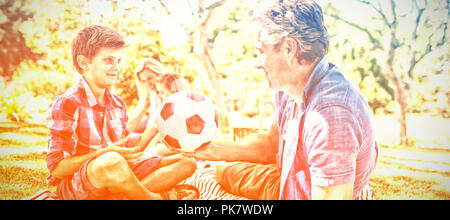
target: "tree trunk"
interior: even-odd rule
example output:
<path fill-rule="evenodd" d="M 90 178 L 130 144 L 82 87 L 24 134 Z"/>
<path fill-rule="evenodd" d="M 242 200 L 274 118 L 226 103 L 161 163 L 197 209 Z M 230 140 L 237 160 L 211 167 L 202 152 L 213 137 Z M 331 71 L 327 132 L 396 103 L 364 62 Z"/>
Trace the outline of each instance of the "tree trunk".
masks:
<path fill-rule="evenodd" d="M 397 119 L 400 125 L 400 145 L 408 145 L 407 130 L 406 118 L 407 102 L 406 103 L 408 91 L 407 92 L 404 88 L 400 87 L 401 88 L 396 88 L 397 92 L 396 93 L 396 101 L 399 105 L 400 109 L 397 113 Z"/>
<path fill-rule="evenodd" d="M 210 55 L 209 56 L 209 51 L 208 49 L 204 47 L 201 55 L 199 55 L 199 58 L 207 72 L 208 77 L 212 85 L 215 101 L 217 103 L 215 103 L 218 107 L 219 112 L 223 112 L 222 93 L 220 79 L 214 64 Z"/>
<path fill-rule="evenodd" d="M 388 66 L 390 67 L 385 74 L 389 80 L 393 83 L 394 87 L 394 98 L 395 102 L 399 105 L 399 109 L 396 113 L 397 120 L 400 125 L 400 144 L 403 145 L 408 145 L 407 136 L 406 116 L 407 104 L 407 100 L 409 92 L 406 88 L 405 90 L 404 84 L 398 76 L 394 74 L 393 69 L 389 61 L 391 59 L 388 59 Z"/>
<path fill-rule="evenodd" d="M 206 71 L 211 84 L 212 84 L 212 89 L 214 94 L 215 102 L 218 109 L 220 115 L 223 117 L 226 115 L 222 114 L 225 112 L 223 107 L 222 96 L 222 92 L 219 73 L 218 72 L 214 61 L 210 54 L 210 49 L 208 45 L 208 40 L 207 29 L 206 25 L 210 14 L 209 14 L 207 18 L 198 26 L 198 34 L 197 34 L 199 42 L 201 45 L 201 54 L 198 54 L 199 58 L 201 61 Z M 212 13 L 211 10 L 209 13 Z M 194 43 L 195 46 L 195 42 Z"/>
<path fill-rule="evenodd" d="M 207 74 L 209 80 L 212 85 L 212 88 L 219 113 L 222 117 L 226 117 L 225 111 L 222 96 L 222 91 L 220 81 L 220 77 L 215 65 L 214 61 L 210 54 L 210 49 L 208 45 L 208 39 L 207 24 L 215 9 L 225 4 L 225 0 L 217 1 L 205 9 L 203 0 L 198 0 L 198 8 L 197 13 L 192 12 L 193 15 L 197 14 L 194 18 L 196 25 L 193 31 L 189 28 L 184 25 L 183 22 L 177 19 L 179 23 L 183 28 L 188 35 L 191 43 L 194 47 L 198 47 L 200 50 L 199 52 L 195 52 L 197 57 L 201 62 Z M 160 5 L 164 8 L 168 15 L 173 16 L 173 15 L 169 8 L 165 4 L 162 0 L 159 0 Z"/>
<path fill-rule="evenodd" d="M 394 100 L 399 106 L 399 111 L 396 111 L 398 121 L 400 125 L 400 145 L 408 145 L 407 136 L 406 116 L 407 102 L 407 93 L 406 89 L 408 86 L 407 82 L 402 81 L 400 74 L 395 74 L 395 68 L 394 70 L 395 62 L 395 58 L 396 54 L 395 51 L 399 45 L 396 34 L 397 32 L 397 19 L 394 15 L 394 20 L 391 24 L 387 23 L 390 31 L 390 38 L 386 63 L 387 71 L 385 71 L 385 74 L 390 81 L 394 84 L 395 94 Z M 395 12 L 395 7 L 393 2 L 391 0 L 391 7 L 393 12 Z"/>

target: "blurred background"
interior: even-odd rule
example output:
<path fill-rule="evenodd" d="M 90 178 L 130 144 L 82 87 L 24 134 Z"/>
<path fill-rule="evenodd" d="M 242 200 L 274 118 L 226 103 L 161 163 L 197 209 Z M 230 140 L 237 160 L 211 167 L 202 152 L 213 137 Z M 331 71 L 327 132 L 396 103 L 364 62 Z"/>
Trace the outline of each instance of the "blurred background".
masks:
<path fill-rule="evenodd" d="M 20 122 L 43 123 L 43 115 L 54 96 L 64 91 L 80 77 L 73 68 L 71 54 L 71 42 L 78 31 L 84 27 L 95 24 L 105 25 L 115 29 L 126 38 L 128 46 L 122 73 L 114 89 L 126 102 L 131 112 L 137 103 L 137 92 L 134 79 L 134 71 L 139 61 L 144 57 L 153 57 L 160 61 L 170 70 L 179 74 L 189 82 L 191 89 L 204 93 L 213 99 L 221 113 L 222 133 L 231 133 L 233 127 L 264 128 L 270 123 L 273 106 L 270 91 L 264 75 L 253 67 L 255 55 L 252 43 L 254 37 L 247 19 L 248 8 L 259 3 L 255 0 L 240 1 L 188 0 L 154 0 L 150 1 L 128 0 L 94 0 L 49 1 L 27 0 L 12 1 L 0 0 L 0 69 L 1 73 L 0 120 L 10 120 Z M 368 101 L 375 115 L 381 119 L 375 123 L 389 133 L 385 143 L 411 144 L 418 141 L 413 136 L 421 134 L 426 136 L 441 131 L 447 134 L 448 123 L 424 123 L 434 121 L 447 120 L 450 115 L 448 32 L 449 1 L 399 1 L 394 4 L 390 1 L 347 1 L 318 1 L 323 8 L 330 37 L 329 60 L 337 65 L 342 71 L 360 90 Z M 448 145 L 449 137 L 442 140 L 434 140 L 435 144 Z M 408 125 L 423 124 L 419 133 Z M 436 130 L 437 125 L 446 126 Z"/>
<path fill-rule="evenodd" d="M 115 29 L 126 38 L 128 46 L 122 73 L 114 89 L 126 102 L 131 112 L 137 103 L 137 92 L 134 79 L 134 71 L 139 61 L 144 57 L 153 57 L 160 61 L 170 70 L 179 74 L 189 82 L 191 89 L 201 92 L 212 98 L 220 110 L 222 122 L 221 132 L 226 134 L 232 132 L 233 126 L 261 129 L 268 126 L 273 108 L 271 94 L 264 75 L 253 67 L 255 56 L 252 30 L 247 19 L 248 9 L 259 2 L 255 0 L 238 1 L 190 0 L 120 0 L 94 0 L 47 1 L 29 0 L 8 1 L 0 0 L 0 89 L 0 121 L 10 120 L 20 122 L 43 123 L 43 116 L 53 97 L 67 89 L 80 77 L 73 68 L 71 54 L 71 42 L 78 31 L 87 26 L 95 24 L 105 25 Z M 450 139 L 447 134 L 450 109 L 448 34 L 449 2 L 444 0 L 436 1 L 403 0 L 394 4 L 390 1 L 323 1 L 317 1 L 323 8 L 330 38 L 329 60 L 337 65 L 342 71 L 363 93 L 377 118 L 376 125 L 382 127 L 379 132 L 388 132 L 388 136 L 378 134 L 384 143 L 412 144 L 420 140 L 414 136 L 423 135 L 422 139 L 436 137 L 435 133 L 444 134 L 443 139 L 431 140 L 431 144 L 448 145 Z M 415 124 L 422 124 L 420 133 L 413 128 Z"/>
<path fill-rule="evenodd" d="M 4 127 L 16 128 L 45 125 L 44 115 L 54 97 L 73 85 L 80 77 L 72 65 L 71 42 L 78 31 L 87 26 L 97 24 L 111 27 L 124 36 L 128 45 L 120 76 L 114 89 L 126 102 L 129 112 L 133 111 L 137 103 L 137 92 L 134 76 L 135 69 L 142 58 L 152 57 L 160 61 L 168 69 L 179 74 L 188 82 L 191 90 L 202 92 L 211 98 L 219 110 L 221 118 L 221 134 L 218 139 L 238 139 L 248 134 L 268 127 L 272 121 L 273 105 L 272 95 L 264 74 L 254 68 L 256 54 L 254 49 L 252 28 L 247 19 L 248 11 L 258 0 L 235 1 L 231 0 L 62 0 L 49 1 L 29 0 L 0 0 L 0 122 Z M 449 194 L 450 161 L 448 155 L 450 148 L 450 108 L 449 35 L 448 24 L 450 9 L 449 0 L 405 0 L 401 1 L 383 0 L 373 1 L 351 0 L 318 0 L 325 14 L 325 22 L 330 36 L 329 61 L 336 64 L 348 79 L 362 92 L 373 111 L 375 131 L 378 142 L 388 150 L 404 147 L 408 149 L 422 148 L 443 150 L 444 156 L 437 166 L 444 176 L 444 187 Z M 2 146 L 9 146 L 13 136 L 2 129 Z M 44 138 L 41 146 L 46 147 Z"/>

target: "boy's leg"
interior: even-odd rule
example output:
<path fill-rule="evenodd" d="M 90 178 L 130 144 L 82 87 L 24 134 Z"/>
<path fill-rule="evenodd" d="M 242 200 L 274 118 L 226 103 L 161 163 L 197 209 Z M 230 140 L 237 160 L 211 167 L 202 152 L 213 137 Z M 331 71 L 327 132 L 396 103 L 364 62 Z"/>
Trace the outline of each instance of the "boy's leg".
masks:
<path fill-rule="evenodd" d="M 191 158 L 187 158 L 179 154 L 177 154 L 162 158 L 156 170 L 155 170 L 143 178 L 141 181 L 145 187 L 151 191 L 156 192 L 166 191 L 170 189 L 183 180 L 191 176 L 195 172 L 196 168 L 196 164 L 195 160 Z"/>
<path fill-rule="evenodd" d="M 161 195 L 157 193 L 153 193 L 150 191 L 138 180 L 129 167 L 126 160 L 119 154 L 115 152 L 108 152 L 91 161 L 88 165 L 87 170 L 87 176 L 90 183 L 95 187 L 99 189 L 106 189 L 113 193 L 124 193 L 129 199 L 162 199 Z"/>

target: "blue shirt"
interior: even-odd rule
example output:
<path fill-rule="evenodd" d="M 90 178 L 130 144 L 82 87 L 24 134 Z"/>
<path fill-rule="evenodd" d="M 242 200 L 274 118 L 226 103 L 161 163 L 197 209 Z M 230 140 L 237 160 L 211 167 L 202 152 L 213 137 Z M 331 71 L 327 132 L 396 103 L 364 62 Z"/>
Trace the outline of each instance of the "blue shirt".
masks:
<path fill-rule="evenodd" d="M 357 89 L 349 82 L 334 64 L 329 63 L 325 57 L 316 65 L 302 94 L 302 103 L 299 103 L 299 111 L 297 115 L 293 114 L 295 101 L 282 91 L 275 94 L 276 112 L 276 121 L 279 127 L 279 152 L 277 156 L 278 165 L 281 169 L 280 194 L 280 199 L 311 199 L 311 186 L 330 186 L 344 184 L 354 181 L 353 195 L 355 199 L 367 183 L 375 167 L 378 155 L 378 150 L 373 134 L 371 118 L 371 111 L 367 102 Z"/>

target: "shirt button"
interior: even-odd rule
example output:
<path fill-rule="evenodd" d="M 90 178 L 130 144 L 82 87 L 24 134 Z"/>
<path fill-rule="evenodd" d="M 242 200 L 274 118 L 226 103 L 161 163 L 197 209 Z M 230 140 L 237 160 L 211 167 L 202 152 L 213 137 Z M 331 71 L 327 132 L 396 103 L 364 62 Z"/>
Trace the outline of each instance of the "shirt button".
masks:
<path fill-rule="evenodd" d="M 330 185 L 331 184 L 334 184 L 334 179 L 333 181 L 332 179 L 328 181 Z"/>

